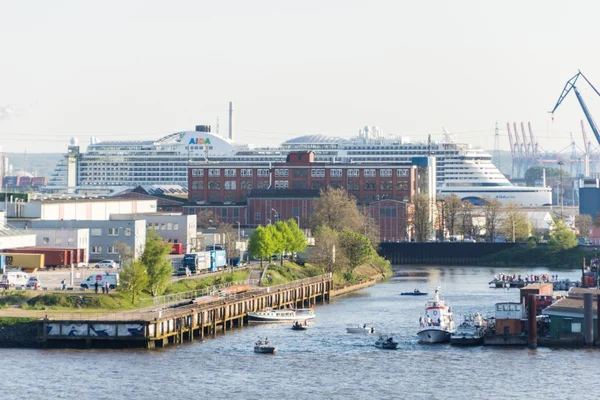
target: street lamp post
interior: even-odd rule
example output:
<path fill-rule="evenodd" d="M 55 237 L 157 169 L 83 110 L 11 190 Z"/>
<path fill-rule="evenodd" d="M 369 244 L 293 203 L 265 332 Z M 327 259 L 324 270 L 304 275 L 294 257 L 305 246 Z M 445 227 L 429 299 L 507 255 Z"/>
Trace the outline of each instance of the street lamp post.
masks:
<path fill-rule="evenodd" d="M 563 178 L 563 170 L 564 162 L 559 160 L 558 164 L 560 169 L 560 194 L 559 192 L 560 197 L 561 213 L 561 220 L 563 217 L 563 213 L 564 197 Z"/>
<path fill-rule="evenodd" d="M 238 243 L 241 239 L 240 238 L 240 222 L 238 221 L 236 221 L 238 228 Z"/>
<path fill-rule="evenodd" d="M 300 228 L 300 220 L 299 216 L 294 217 L 297 219 L 298 225 L 299 230 Z"/>
<path fill-rule="evenodd" d="M 275 211 L 275 219 L 274 217 L 275 222 L 277 222 L 279 218 L 278 219 L 279 215 L 278 211 L 273 208 L 271 209 L 274 213 Z"/>

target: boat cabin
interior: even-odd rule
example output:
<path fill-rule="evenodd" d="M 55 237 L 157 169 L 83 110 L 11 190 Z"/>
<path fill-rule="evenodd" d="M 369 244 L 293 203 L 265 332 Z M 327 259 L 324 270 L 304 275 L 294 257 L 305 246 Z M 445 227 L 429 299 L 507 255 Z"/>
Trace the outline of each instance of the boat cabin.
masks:
<path fill-rule="evenodd" d="M 502 302 L 500 303 L 496 303 L 495 317 L 496 321 L 496 329 L 495 331 L 496 335 L 520 335 L 523 331 L 523 321 L 525 317 L 523 304 L 515 302 Z"/>

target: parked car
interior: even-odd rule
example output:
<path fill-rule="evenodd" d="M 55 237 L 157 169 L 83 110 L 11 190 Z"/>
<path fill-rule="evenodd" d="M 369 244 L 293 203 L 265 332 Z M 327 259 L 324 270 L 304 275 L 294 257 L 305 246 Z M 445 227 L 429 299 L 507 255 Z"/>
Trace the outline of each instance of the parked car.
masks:
<path fill-rule="evenodd" d="M 37 277 L 33 276 L 31 277 L 30 277 L 26 285 L 27 288 L 36 288 L 36 284 L 37 284 L 37 288 L 39 288 L 41 287 L 41 283 L 39 279 Z"/>
<path fill-rule="evenodd" d="M 101 261 L 95 265 L 95 268 L 116 268 L 116 262 L 112 260 L 103 260 Z"/>
<path fill-rule="evenodd" d="M 178 268 L 179 269 L 175 272 L 175 276 L 191 276 L 191 272 L 189 268 L 184 266 L 182 266 Z"/>

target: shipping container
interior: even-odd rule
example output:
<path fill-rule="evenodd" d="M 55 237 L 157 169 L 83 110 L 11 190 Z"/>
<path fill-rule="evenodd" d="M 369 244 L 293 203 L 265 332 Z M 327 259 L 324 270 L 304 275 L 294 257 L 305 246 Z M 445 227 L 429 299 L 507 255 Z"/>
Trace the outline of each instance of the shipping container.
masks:
<path fill-rule="evenodd" d="M 172 249 L 170 253 L 171 254 L 183 254 L 183 244 L 181 243 L 171 243 Z"/>
<path fill-rule="evenodd" d="M 70 257 L 68 253 L 73 249 L 45 248 L 39 247 L 29 247 L 25 248 L 9 249 L 4 251 L 7 253 L 16 253 L 39 254 L 44 254 L 44 263 L 45 267 L 56 267 L 71 266 L 68 262 Z"/>
<path fill-rule="evenodd" d="M 2 253 L 5 257 L 5 263 L 6 267 L 11 268 L 20 268 L 25 270 L 26 272 L 33 273 L 38 269 L 44 268 L 44 254 L 18 253 Z"/>

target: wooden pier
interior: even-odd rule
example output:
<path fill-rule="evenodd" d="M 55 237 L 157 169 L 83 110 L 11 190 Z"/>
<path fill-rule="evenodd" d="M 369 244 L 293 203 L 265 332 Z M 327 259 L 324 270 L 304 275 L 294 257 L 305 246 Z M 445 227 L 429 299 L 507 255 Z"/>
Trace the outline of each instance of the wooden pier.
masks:
<path fill-rule="evenodd" d="M 288 284 L 255 289 L 244 293 L 240 293 L 221 298 L 217 297 L 203 297 L 196 299 L 191 299 L 185 304 L 175 307 L 136 313 L 122 313 L 112 317 L 91 319 L 43 319 L 38 323 L 38 342 L 41 347 L 121 348 L 128 347 L 152 348 L 192 341 L 215 335 L 219 331 L 223 333 L 235 327 L 247 325 L 247 313 L 270 307 L 277 309 L 287 307 L 304 308 L 329 301 L 333 290 L 333 279 L 331 273 L 317 277 L 309 278 Z"/>

